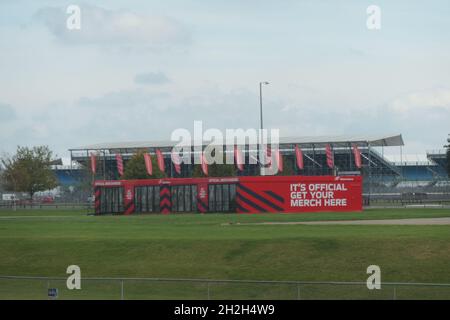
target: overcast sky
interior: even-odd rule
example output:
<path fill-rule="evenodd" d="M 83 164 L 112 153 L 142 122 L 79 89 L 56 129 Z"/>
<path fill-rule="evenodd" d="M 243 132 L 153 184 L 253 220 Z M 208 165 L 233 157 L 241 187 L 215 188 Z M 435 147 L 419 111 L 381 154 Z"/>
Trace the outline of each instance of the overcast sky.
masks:
<path fill-rule="evenodd" d="M 168 140 L 172 131 L 177 128 L 193 129 L 193 120 L 203 120 L 205 127 L 224 128 L 250 128 L 259 126 L 259 81 L 271 81 L 264 89 L 265 127 L 279 128 L 282 136 L 345 134 L 381 134 L 402 133 L 406 144 L 404 153 L 420 153 L 443 146 L 450 130 L 450 4 L 448 0 L 437 1 L 311 1 L 239 0 L 91 1 L 0 0 L 0 152 L 13 152 L 17 145 L 48 145 L 60 156 L 67 156 L 69 148 L 93 143 L 141 140 Z M 71 3 L 81 7 L 81 30 L 68 30 L 66 9 Z M 381 7 L 381 30 L 368 30 L 366 9 L 371 3 Z"/>

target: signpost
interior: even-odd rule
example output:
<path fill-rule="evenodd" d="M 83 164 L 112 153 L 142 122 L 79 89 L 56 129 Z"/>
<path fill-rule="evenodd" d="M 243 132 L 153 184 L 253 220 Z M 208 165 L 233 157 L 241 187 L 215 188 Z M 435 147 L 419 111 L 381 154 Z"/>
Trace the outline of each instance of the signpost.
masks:
<path fill-rule="evenodd" d="M 51 299 L 57 299 L 58 297 L 58 289 L 56 288 L 48 288 L 48 297 Z"/>

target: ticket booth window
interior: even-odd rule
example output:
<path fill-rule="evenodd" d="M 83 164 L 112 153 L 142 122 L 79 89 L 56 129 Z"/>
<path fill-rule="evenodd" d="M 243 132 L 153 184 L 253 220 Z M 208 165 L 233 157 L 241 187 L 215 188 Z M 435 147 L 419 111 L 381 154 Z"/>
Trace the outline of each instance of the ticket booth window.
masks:
<path fill-rule="evenodd" d="M 100 200 L 100 213 L 122 213 L 124 209 L 123 204 L 123 187 L 108 187 L 101 189 Z"/>
<path fill-rule="evenodd" d="M 197 212 L 197 185 L 178 185 L 176 186 L 171 186 L 171 196 L 172 212 Z"/>
<path fill-rule="evenodd" d="M 209 192 L 208 196 L 209 198 L 209 212 L 235 212 L 236 208 L 236 184 L 210 184 L 209 187 Z"/>
<path fill-rule="evenodd" d="M 153 212 L 159 212 L 159 196 L 160 190 L 159 186 L 140 186 L 135 188 L 135 212 L 141 213 L 148 212 L 152 213 Z"/>

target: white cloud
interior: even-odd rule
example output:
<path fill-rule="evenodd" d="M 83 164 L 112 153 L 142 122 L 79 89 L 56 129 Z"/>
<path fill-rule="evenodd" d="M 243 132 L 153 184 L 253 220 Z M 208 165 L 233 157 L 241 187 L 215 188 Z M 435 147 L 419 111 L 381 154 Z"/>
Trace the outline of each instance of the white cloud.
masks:
<path fill-rule="evenodd" d="M 146 46 L 150 48 L 165 48 L 177 45 L 186 45 L 190 43 L 191 39 L 190 33 L 184 25 L 178 20 L 165 16 L 138 14 L 126 11 L 114 11 L 94 6 L 84 5 L 79 7 L 81 8 L 81 30 L 69 30 L 66 26 L 66 21 L 69 16 L 65 11 L 65 8 L 57 7 L 45 7 L 39 10 L 35 15 L 35 20 L 42 22 L 55 37 L 61 42 L 67 44 L 94 44 L 108 46 L 120 45 L 129 46 L 139 45 L 141 47 Z"/>
<path fill-rule="evenodd" d="M 146 73 L 140 73 L 135 76 L 134 81 L 135 83 L 140 84 L 148 84 L 146 85 L 155 84 L 164 84 L 170 82 L 170 80 L 164 73 L 160 72 L 150 72 Z"/>
<path fill-rule="evenodd" d="M 450 111 L 450 89 L 441 88 L 435 89 L 412 93 L 405 96 L 400 97 L 396 99 L 390 103 L 390 108 L 394 111 L 399 113 L 408 112 L 415 112 L 421 109 L 430 111 L 440 109 L 445 109 Z"/>
<path fill-rule="evenodd" d="M 168 140 L 173 129 L 182 128 L 193 130 L 193 120 L 204 120 L 204 129 L 215 128 L 222 130 L 229 128 L 252 128 L 259 127 L 259 101 L 257 92 L 244 89 L 224 90 L 214 86 L 204 86 L 193 90 L 188 94 L 180 94 L 175 91 L 151 90 L 147 87 L 131 90 L 113 91 L 104 95 L 84 97 L 76 100 L 72 103 L 64 102 L 49 104 L 45 110 L 37 110 L 21 115 L 20 121 L 12 121 L 9 128 L 0 127 L 7 139 L 2 147 L 12 151 L 17 144 L 26 145 L 47 144 L 60 155 L 66 154 L 68 148 L 86 144 L 111 141 L 156 140 Z M 439 102 L 427 104 L 434 106 L 423 108 L 415 107 L 409 112 L 400 112 L 393 106 L 395 101 L 407 101 L 410 94 L 380 106 L 371 108 L 357 108 L 353 106 L 339 108 L 335 106 L 345 106 L 345 101 L 337 101 L 333 104 L 318 95 L 315 99 L 305 98 L 288 99 L 278 95 L 266 95 L 264 102 L 264 122 L 266 128 L 279 128 L 282 136 L 334 135 L 345 134 L 381 134 L 402 133 L 406 144 L 405 153 L 423 153 L 428 149 L 439 148 L 444 144 L 448 133 L 450 114 L 450 108 L 442 107 L 441 99 L 429 93 L 430 100 Z"/>
<path fill-rule="evenodd" d="M 6 104 L 0 103 L 0 122 L 4 122 L 13 120 L 16 118 L 16 114 L 15 111 L 10 105 Z"/>

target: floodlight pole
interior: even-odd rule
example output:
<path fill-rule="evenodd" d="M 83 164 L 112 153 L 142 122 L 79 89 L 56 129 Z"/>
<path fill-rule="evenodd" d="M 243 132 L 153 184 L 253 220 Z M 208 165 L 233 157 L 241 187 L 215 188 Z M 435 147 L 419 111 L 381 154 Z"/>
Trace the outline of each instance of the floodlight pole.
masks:
<path fill-rule="evenodd" d="M 259 82 L 259 86 L 260 104 L 260 127 L 259 142 L 259 146 L 262 147 L 263 143 L 263 111 L 262 92 L 262 87 L 263 85 L 267 85 L 270 83 L 266 81 L 262 81 L 264 82 Z M 259 161 L 260 165 L 260 173 L 262 176 L 263 165 L 261 161 Z M 260 152 L 262 153 L 262 149 Z"/>
<path fill-rule="evenodd" d="M 260 106 L 260 127 L 262 133 L 263 125 L 263 118 L 262 101 L 262 82 L 260 82 L 259 85 L 259 90 Z"/>

